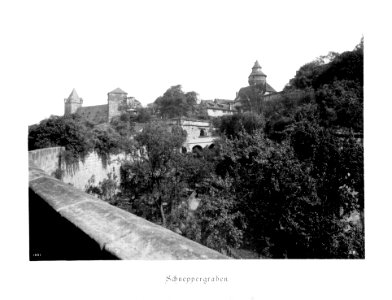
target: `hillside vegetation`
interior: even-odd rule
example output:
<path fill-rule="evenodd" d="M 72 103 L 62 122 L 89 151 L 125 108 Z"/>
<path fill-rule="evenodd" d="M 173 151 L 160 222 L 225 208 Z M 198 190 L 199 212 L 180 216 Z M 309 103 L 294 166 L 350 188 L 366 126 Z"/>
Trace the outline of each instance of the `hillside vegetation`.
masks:
<path fill-rule="evenodd" d="M 301 67 L 285 89 L 285 93 L 279 100 L 258 103 L 257 110 L 217 119 L 213 122 L 220 136 L 214 148 L 195 153 L 181 153 L 177 150 L 186 138 L 181 128 L 170 128 L 158 121 L 149 121 L 141 133 L 132 133 L 132 123 L 128 116 L 123 116 L 105 129 L 99 129 L 77 118 L 56 117 L 46 120 L 29 129 L 29 148 L 63 145 L 73 153 L 84 153 L 93 149 L 100 149 L 101 153 L 123 150 L 142 153 L 138 160 L 123 162 L 120 183 L 114 183 L 111 188 L 118 188 L 120 192 L 104 199 L 115 205 L 148 219 L 207 246 L 238 258 L 237 249 L 246 249 L 263 258 L 364 258 L 364 184 L 362 135 L 363 131 L 363 40 L 355 49 L 341 54 L 331 53 Z M 167 116 L 193 113 L 188 107 L 194 107 L 194 93 L 184 94 L 178 86 L 170 88 L 157 102 L 160 113 Z M 303 97 L 293 97 L 292 91 L 303 91 Z M 197 209 L 188 204 L 193 201 L 198 203 Z M 178 103 L 184 104 L 173 110 Z"/>

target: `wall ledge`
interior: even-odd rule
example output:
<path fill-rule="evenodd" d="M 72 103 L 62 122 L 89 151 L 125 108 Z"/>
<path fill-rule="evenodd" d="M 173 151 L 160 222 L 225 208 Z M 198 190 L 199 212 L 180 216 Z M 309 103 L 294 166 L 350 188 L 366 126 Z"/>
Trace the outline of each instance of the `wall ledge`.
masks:
<path fill-rule="evenodd" d="M 188 239 L 169 230 L 107 203 L 50 176 L 40 169 L 30 159 L 29 164 L 29 188 L 62 217 L 69 221 L 99 245 L 102 250 L 106 251 L 120 259 L 139 260 L 137 259 L 154 260 L 208 259 L 230 259 L 220 253 Z"/>

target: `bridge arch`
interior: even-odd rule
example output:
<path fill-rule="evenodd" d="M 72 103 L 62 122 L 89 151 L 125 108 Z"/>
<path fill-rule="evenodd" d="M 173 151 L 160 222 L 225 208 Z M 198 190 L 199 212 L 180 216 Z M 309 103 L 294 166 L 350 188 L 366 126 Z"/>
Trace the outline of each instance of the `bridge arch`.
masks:
<path fill-rule="evenodd" d="M 193 154 L 194 153 L 198 153 L 202 152 L 203 148 L 199 145 L 195 145 L 192 149 Z"/>

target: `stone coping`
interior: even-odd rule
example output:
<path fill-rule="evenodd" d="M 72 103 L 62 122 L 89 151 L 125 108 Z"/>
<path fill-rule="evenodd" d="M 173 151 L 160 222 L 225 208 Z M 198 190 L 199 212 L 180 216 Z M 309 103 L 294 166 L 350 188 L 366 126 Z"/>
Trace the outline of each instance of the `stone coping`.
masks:
<path fill-rule="evenodd" d="M 227 259 L 229 258 L 215 251 L 190 240 L 169 230 L 109 204 L 48 175 L 29 160 L 29 186 L 36 194 L 53 208 L 58 214 L 66 219 L 98 243 L 101 248 L 120 259 L 139 260 L 143 259 L 148 260 L 219 259 Z"/>

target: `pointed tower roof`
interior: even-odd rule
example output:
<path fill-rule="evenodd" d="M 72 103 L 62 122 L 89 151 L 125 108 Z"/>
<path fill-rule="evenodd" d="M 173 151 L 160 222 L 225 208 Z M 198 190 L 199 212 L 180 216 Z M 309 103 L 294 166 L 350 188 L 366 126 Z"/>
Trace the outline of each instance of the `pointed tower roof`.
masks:
<path fill-rule="evenodd" d="M 260 64 L 259 63 L 257 59 L 253 67 L 254 68 L 261 68 Z"/>
<path fill-rule="evenodd" d="M 256 59 L 256 61 L 253 67 L 252 66 L 252 71 L 250 75 L 256 75 L 263 76 L 267 77 L 266 76 L 261 70 L 261 67 L 258 61 Z"/>
<path fill-rule="evenodd" d="M 80 99 L 80 98 L 77 93 L 74 87 L 71 93 L 68 98 L 68 100 L 74 100 L 79 101 Z"/>
<path fill-rule="evenodd" d="M 119 88 L 117 88 L 112 91 L 108 93 L 110 94 L 128 94 L 126 92 Z"/>

